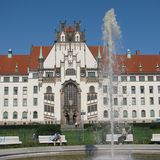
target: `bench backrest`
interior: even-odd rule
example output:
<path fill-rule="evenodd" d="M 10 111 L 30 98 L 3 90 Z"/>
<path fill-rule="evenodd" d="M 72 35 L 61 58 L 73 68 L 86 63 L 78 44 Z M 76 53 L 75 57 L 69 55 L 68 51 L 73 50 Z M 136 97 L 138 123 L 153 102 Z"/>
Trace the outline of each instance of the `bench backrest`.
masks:
<path fill-rule="evenodd" d="M 152 138 L 160 138 L 160 134 L 152 134 Z"/>
<path fill-rule="evenodd" d="M 19 137 L 17 136 L 0 136 L 0 144 L 10 144 L 8 143 L 12 144 L 16 143 L 14 144 L 18 143 L 21 143 L 21 141 L 19 141 Z"/>
<path fill-rule="evenodd" d="M 47 141 L 50 142 L 48 141 L 52 142 L 54 136 L 52 135 L 41 135 L 38 137 L 40 142 L 43 141 Z M 60 135 L 62 143 L 64 141 L 66 141 L 65 136 L 66 135 Z"/>
<path fill-rule="evenodd" d="M 124 141 L 133 141 L 133 134 L 127 134 L 126 140 Z M 117 139 L 122 135 L 120 134 L 114 134 L 113 139 L 115 142 L 119 140 Z M 111 134 L 107 134 L 106 137 L 106 141 L 111 141 L 112 134 L 111 136 Z"/>

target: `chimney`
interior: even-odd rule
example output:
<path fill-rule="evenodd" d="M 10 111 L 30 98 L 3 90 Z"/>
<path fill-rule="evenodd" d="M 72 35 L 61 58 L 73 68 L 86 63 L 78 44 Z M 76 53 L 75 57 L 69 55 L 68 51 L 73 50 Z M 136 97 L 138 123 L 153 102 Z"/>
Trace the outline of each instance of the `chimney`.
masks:
<path fill-rule="evenodd" d="M 140 50 L 136 50 L 136 55 L 141 55 L 141 54 Z"/>
<path fill-rule="evenodd" d="M 13 55 L 12 50 L 13 49 L 9 49 L 8 52 L 8 58 L 12 58 Z"/>

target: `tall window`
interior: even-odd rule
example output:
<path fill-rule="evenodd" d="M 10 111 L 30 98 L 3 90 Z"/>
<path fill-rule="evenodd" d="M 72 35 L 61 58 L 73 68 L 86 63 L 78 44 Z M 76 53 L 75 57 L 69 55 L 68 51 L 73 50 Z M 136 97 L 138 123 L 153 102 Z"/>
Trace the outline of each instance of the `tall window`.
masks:
<path fill-rule="evenodd" d="M 154 105 L 154 98 L 152 97 L 150 97 L 150 105 Z"/>
<path fill-rule="evenodd" d="M 118 98 L 114 98 L 113 101 L 114 99 L 114 105 L 118 105 Z"/>
<path fill-rule="evenodd" d="M 135 86 L 131 86 L 131 93 L 134 94 L 136 93 L 136 89 Z"/>
<path fill-rule="evenodd" d="M 149 86 L 149 93 L 153 93 L 153 86 Z"/>
<path fill-rule="evenodd" d="M 13 119 L 17 119 L 18 117 L 18 115 L 16 111 L 14 111 L 13 114 Z"/>
<path fill-rule="evenodd" d="M 16 106 L 14 107 L 18 106 L 18 102 L 17 98 L 14 98 L 13 101 L 13 106 Z"/>
<path fill-rule="evenodd" d="M 4 87 L 4 95 L 8 95 L 9 93 L 9 87 Z"/>
<path fill-rule="evenodd" d="M 132 105 L 136 105 L 136 98 L 134 97 L 132 97 Z"/>
<path fill-rule="evenodd" d="M 107 93 L 107 85 L 104 85 L 103 88 L 103 93 Z"/>
<path fill-rule="evenodd" d="M 18 87 L 14 87 L 13 89 L 13 93 L 14 95 L 18 95 Z"/>
<path fill-rule="evenodd" d="M 127 86 L 122 86 L 122 92 L 123 94 L 127 94 Z"/>
<path fill-rule="evenodd" d="M 141 113 L 141 117 L 146 117 L 146 113 L 145 110 L 142 110 Z"/>
<path fill-rule="evenodd" d="M 38 104 L 38 98 L 33 98 L 33 106 L 37 106 Z"/>
<path fill-rule="evenodd" d="M 8 105 L 8 99 L 6 97 L 4 100 L 4 106 L 7 107 Z"/>
<path fill-rule="evenodd" d="M 38 86 L 33 86 L 33 93 L 36 94 L 38 93 Z"/>
<path fill-rule="evenodd" d="M 103 104 L 106 105 L 108 104 L 108 98 L 107 97 L 103 97 Z"/>
<path fill-rule="evenodd" d="M 3 119 L 8 119 L 8 112 L 6 111 L 4 112 L 3 113 Z"/>
<path fill-rule="evenodd" d="M 144 92 L 144 86 L 140 86 L 140 93 L 143 94 L 144 94 L 145 90 Z"/>
<path fill-rule="evenodd" d="M 22 119 L 27 119 L 27 112 L 25 110 L 22 114 Z"/>
<path fill-rule="evenodd" d="M 113 86 L 113 94 L 117 94 L 118 92 L 118 87 L 117 86 Z"/>
<path fill-rule="evenodd" d="M 124 110 L 123 113 L 123 117 L 126 118 L 128 117 L 128 113 L 127 110 Z"/>
<path fill-rule="evenodd" d="M 143 97 L 141 97 L 141 105 L 145 105 L 145 98 Z"/>
<path fill-rule="evenodd" d="M 33 113 L 33 119 L 37 119 L 38 117 L 38 113 L 39 112 L 35 111 Z"/>
<path fill-rule="evenodd" d="M 89 88 L 89 92 L 95 92 L 95 87 L 94 86 L 90 86 Z"/>
<path fill-rule="evenodd" d="M 27 87 L 23 87 L 23 95 L 27 95 Z"/>
<path fill-rule="evenodd" d="M 154 110 L 150 110 L 150 117 L 155 117 L 155 113 Z"/>
<path fill-rule="evenodd" d="M 114 117 L 117 118 L 118 118 L 118 111 L 115 110 L 114 113 Z"/>
<path fill-rule="evenodd" d="M 160 93 L 160 86 L 157 86 L 158 90 L 158 93 Z"/>
<path fill-rule="evenodd" d="M 23 106 L 27 106 L 27 98 L 23 98 Z"/>
<path fill-rule="evenodd" d="M 74 107 L 78 106 L 77 105 L 77 95 L 78 91 L 76 85 L 72 83 L 68 83 L 64 88 L 64 107 L 67 107 L 71 105 Z"/>
<path fill-rule="evenodd" d="M 133 110 L 132 113 L 132 117 L 135 118 L 137 117 L 137 113 L 136 110 Z"/>
<path fill-rule="evenodd" d="M 104 112 L 104 118 L 108 118 L 108 111 L 106 109 Z"/>
<path fill-rule="evenodd" d="M 127 98 L 125 97 L 123 97 L 122 105 L 123 103 L 123 105 L 127 105 Z"/>

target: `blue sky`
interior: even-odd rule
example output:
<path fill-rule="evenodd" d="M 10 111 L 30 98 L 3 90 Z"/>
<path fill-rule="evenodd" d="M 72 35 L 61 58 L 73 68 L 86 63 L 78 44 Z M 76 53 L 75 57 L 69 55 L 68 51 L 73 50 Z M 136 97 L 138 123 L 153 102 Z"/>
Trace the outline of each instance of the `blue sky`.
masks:
<path fill-rule="evenodd" d="M 0 54 L 4 54 L 7 53 L 8 49 L 12 48 L 13 52 L 17 54 L 26 54 L 30 52 L 31 45 L 51 45 L 54 43 L 54 30 L 58 27 L 60 19 L 62 21 L 66 20 L 68 24 L 73 24 L 73 20 L 80 20 L 82 29 L 86 29 L 86 37 L 88 45 L 96 45 L 103 44 L 102 39 L 102 31 L 103 19 L 106 13 L 109 9 L 114 8 L 117 16 L 117 20 L 121 28 L 122 36 L 122 42 L 123 49 L 119 52 L 126 52 L 127 48 L 131 49 L 131 52 L 135 53 L 136 50 L 140 50 L 144 54 L 158 54 L 160 51 L 160 19 L 159 21 L 160 13 L 160 0 L 0 0 Z"/>

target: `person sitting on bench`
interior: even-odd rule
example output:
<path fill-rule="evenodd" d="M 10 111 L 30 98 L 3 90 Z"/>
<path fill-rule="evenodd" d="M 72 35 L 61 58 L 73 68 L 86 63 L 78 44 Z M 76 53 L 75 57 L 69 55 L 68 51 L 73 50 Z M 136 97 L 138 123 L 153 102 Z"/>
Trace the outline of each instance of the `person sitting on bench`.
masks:
<path fill-rule="evenodd" d="M 126 139 L 127 135 L 127 133 L 125 129 L 126 128 L 122 128 L 122 132 L 120 137 L 118 137 L 118 144 L 123 144 Z"/>

